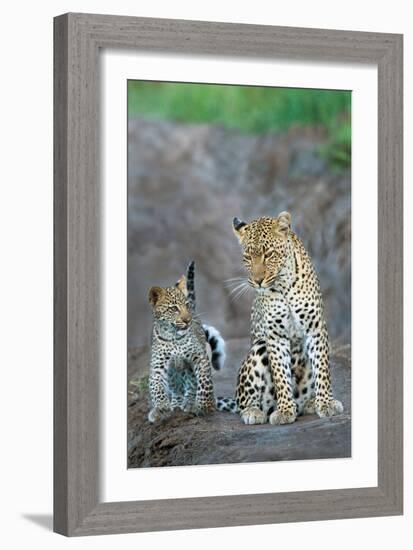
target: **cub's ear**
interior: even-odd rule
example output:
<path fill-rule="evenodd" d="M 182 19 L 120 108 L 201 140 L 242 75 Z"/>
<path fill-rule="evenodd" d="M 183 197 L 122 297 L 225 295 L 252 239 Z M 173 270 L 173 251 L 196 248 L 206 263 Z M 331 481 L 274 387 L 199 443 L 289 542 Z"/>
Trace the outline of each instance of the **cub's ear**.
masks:
<path fill-rule="evenodd" d="M 247 225 L 246 223 L 240 220 L 236 217 L 234 218 L 233 219 L 233 231 L 240 241 L 242 241 Z"/>
<path fill-rule="evenodd" d="M 165 291 L 160 287 L 151 287 L 149 291 L 148 296 L 149 301 L 152 306 L 156 306 L 163 296 Z"/>
<path fill-rule="evenodd" d="M 291 226 L 291 217 L 290 213 L 284 211 L 279 214 L 277 219 L 278 221 L 278 228 L 282 231 L 287 233 Z"/>
<path fill-rule="evenodd" d="M 177 282 L 175 286 L 186 296 L 188 296 L 187 281 L 186 276 L 184 275 L 182 275 L 180 279 Z"/>

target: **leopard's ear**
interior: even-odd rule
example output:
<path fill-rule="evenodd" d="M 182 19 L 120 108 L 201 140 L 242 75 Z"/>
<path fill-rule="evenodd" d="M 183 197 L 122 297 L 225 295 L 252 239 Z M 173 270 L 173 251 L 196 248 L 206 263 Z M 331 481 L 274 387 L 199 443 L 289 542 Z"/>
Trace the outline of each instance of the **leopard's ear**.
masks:
<path fill-rule="evenodd" d="M 165 291 L 163 288 L 159 287 L 151 287 L 149 291 L 148 296 L 149 301 L 152 306 L 156 306 L 159 302 L 163 298 Z"/>
<path fill-rule="evenodd" d="M 279 214 L 277 218 L 278 224 L 278 229 L 285 233 L 287 233 L 291 226 L 291 214 L 288 212 L 284 211 Z"/>
<path fill-rule="evenodd" d="M 233 231 L 241 243 L 245 234 L 245 231 L 247 227 L 247 223 L 243 221 L 242 222 L 239 218 L 235 217 L 234 219 L 233 217 Z"/>
<path fill-rule="evenodd" d="M 175 286 L 187 297 L 188 295 L 187 280 L 185 275 L 182 275 L 178 281 L 177 282 Z"/>

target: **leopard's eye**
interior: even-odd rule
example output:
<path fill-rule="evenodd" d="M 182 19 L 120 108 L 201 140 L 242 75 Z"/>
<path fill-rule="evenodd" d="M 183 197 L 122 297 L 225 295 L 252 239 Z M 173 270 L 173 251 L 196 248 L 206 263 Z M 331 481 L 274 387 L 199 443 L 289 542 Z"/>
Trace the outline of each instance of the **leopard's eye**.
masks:
<path fill-rule="evenodd" d="M 169 308 L 171 312 L 179 312 L 179 307 L 175 305 L 171 306 Z"/>
<path fill-rule="evenodd" d="M 275 254 L 276 253 L 272 250 L 273 251 L 266 251 L 264 254 L 264 259 L 266 259 L 266 260 L 274 258 Z"/>
<path fill-rule="evenodd" d="M 243 259 L 246 263 L 250 263 L 251 261 L 251 259 L 249 255 L 245 253 L 243 255 Z"/>

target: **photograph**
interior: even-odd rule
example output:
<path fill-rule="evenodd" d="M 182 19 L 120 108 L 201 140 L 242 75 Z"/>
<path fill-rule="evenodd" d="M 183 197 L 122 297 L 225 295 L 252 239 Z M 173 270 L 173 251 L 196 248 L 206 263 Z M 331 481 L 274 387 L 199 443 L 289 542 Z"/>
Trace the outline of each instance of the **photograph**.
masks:
<path fill-rule="evenodd" d="M 127 468 L 240 463 L 351 457 L 351 91 L 196 83 L 127 80 L 128 151 L 127 242 L 128 405 Z"/>

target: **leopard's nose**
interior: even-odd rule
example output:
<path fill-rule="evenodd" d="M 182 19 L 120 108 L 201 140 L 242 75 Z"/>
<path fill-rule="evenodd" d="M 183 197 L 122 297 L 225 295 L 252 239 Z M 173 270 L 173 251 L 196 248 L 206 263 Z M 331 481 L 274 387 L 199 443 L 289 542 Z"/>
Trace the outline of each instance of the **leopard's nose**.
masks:
<path fill-rule="evenodd" d="M 181 320 L 184 324 L 189 325 L 189 324 L 191 320 L 191 316 L 189 315 L 183 315 L 181 318 Z"/>
<path fill-rule="evenodd" d="M 264 280 L 264 277 L 258 277 L 260 278 L 256 278 L 255 281 L 258 286 L 262 286 L 261 285 Z"/>

